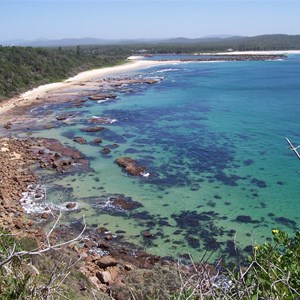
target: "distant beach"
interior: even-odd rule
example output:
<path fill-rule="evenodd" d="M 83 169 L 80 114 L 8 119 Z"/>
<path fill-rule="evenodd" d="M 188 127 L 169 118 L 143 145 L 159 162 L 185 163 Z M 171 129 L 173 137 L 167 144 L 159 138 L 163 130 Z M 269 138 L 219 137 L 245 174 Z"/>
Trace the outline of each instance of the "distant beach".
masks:
<path fill-rule="evenodd" d="M 142 60 L 144 56 L 128 56 L 128 62 L 121 65 L 110 67 L 96 69 L 82 72 L 61 82 L 57 82 L 39 86 L 24 93 L 4 101 L 0 103 L 0 115 L 1 115 L 15 107 L 18 106 L 28 105 L 36 102 L 38 103 L 40 99 L 46 96 L 50 92 L 57 91 L 57 92 L 84 84 L 86 82 L 97 79 L 97 78 L 129 71 L 147 68 L 152 66 L 156 66 L 164 64 L 183 63 L 183 61 L 177 60 L 172 61 L 170 60 L 166 61 L 150 60 Z M 201 53 L 201 55 L 269 55 L 292 54 L 299 54 L 300 50 L 288 50 L 286 51 L 238 51 L 214 53 Z"/>
<path fill-rule="evenodd" d="M 139 69 L 147 68 L 153 66 L 164 64 L 167 62 L 154 61 L 138 60 L 132 60 L 127 63 L 117 66 L 96 69 L 82 72 L 73 77 L 67 79 L 61 82 L 52 83 L 44 85 L 38 87 L 28 91 L 20 95 L 4 101 L 0 105 L 0 115 L 12 109 L 17 106 L 27 105 L 40 101 L 38 100 L 48 95 L 47 93 L 55 91 L 60 92 L 63 90 L 72 88 L 85 83 L 85 82 L 93 80 L 102 77 Z M 172 63 L 171 61 L 166 63 Z"/>

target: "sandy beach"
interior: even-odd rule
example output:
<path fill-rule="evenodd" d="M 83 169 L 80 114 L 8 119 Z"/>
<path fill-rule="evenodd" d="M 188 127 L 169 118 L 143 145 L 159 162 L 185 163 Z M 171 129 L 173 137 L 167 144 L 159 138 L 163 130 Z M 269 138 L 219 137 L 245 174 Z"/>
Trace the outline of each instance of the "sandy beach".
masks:
<path fill-rule="evenodd" d="M 128 62 L 118 66 L 96 69 L 82 72 L 73 77 L 67 79 L 61 82 L 52 83 L 40 86 L 10 99 L 3 101 L 0 105 L 0 115 L 3 116 L 7 112 L 16 107 L 20 107 L 35 103 L 39 103 L 41 99 L 45 99 L 51 93 L 55 93 L 57 97 L 61 96 L 62 92 L 66 95 L 72 95 L 71 91 L 73 88 L 73 95 L 77 94 L 75 89 L 79 86 L 96 84 L 90 82 L 112 75 L 134 70 L 143 69 L 153 66 L 160 65 L 166 65 L 170 64 L 185 63 L 182 61 L 163 61 L 141 60 L 142 56 L 132 56 L 128 58 Z M 208 55 L 242 55 L 240 54 L 249 55 L 267 55 L 290 54 L 300 54 L 300 50 L 288 50 L 284 51 L 238 51 L 214 53 L 201 53 Z M 67 89 L 69 92 L 65 92 Z"/>
<path fill-rule="evenodd" d="M 33 102 L 38 102 L 39 98 L 44 98 L 50 92 L 58 91 L 57 94 L 62 91 L 79 85 L 83 85 L 90 80 L 94 80 L 108 76 L 134 70 L 147 68 L 153 66 L 164 64 L 169 64 L 173 61 L 164 62 L 158 61 L 132 60 L 122 65 L 91 70 L 80 73 L 73 77 L 67 79 L 61 82 L 52 83 L 44 85 L 38 87 L 28 91 L 15 97 L 4 101 L 0 105 L 0 115 L 4 114 L 4 113 L 9 111 L 13 108 L 17 107 L 31 104 Z"/>

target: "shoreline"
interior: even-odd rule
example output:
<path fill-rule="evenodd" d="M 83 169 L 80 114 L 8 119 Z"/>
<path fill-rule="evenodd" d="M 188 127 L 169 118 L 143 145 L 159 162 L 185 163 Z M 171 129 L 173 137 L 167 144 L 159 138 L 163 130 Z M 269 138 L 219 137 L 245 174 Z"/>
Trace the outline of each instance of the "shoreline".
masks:
<path fill-rule="evenodd" d="M 45 97 L 50 92 L 57 91 L 57 94 L 63 90 L 72 88 L 98 78 L 102 78 L 109 75 L 114 75 L 129 71 L 144 69 L 154 66 L 163 65 L 184 63 L 189 61 L 173 60 L 160 61 L 148 60 L 141 60 L 142 56 L 130 56 L 125 63 L 120 65 L 95 69 L 81 72 L 74 76 L 66 79 L 60 82 L 56 82 L 38 86 L 12 98 L 4 100 L 0 104 L 0 115 L 2 115 L 16 107 L 29 105 Z M 239 51 L 211 53 L 201 53 L 201 55 L 261 55 L 296 54 L 300 54 L 300 50 L 291 50 L 281 51 Z"/>
<path fill-rule="evenodd" d="M 129 71 L 147 68 L 154 66 L 165 64 L 180 63 L 180 61 L 170 61 L 166 62 L 160 61 L 138 60 L 129 61 L 121 65 L 114 66 L 85 71 L 78 74 L 63 81 L 41 85 L 12 98 L 3 101 L 0 105 L 0 115 L 2 115 L 16 107 L 23 106 L 31 104 L 37 100 L 41 99 L 47 95 L 47 93 L 55 91 L 59 92 L 65 89 L 75 87 L 91 80 L 95 80 L 109 75 L 114 75 Z"/>

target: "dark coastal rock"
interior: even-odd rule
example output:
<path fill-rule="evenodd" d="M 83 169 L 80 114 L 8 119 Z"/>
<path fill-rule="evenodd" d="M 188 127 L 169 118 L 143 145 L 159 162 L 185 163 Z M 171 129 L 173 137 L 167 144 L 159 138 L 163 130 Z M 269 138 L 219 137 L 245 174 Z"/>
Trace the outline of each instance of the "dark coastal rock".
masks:
<path fill-rule="evenodd" d="M 47 220 L 49 217 L 49 213 L 48 212 L 44 212 L 43 214 L 42 212 L 41 218 Z"/>
<path fill-rule="evenodd" d="M 55 128 L 55 125 L 51 123 L 47 124 L 44 126 L 44 129 L 50 129 Z"/>
<path fill-rule="evenodd" d="M 119 196 L 120 197 L 111 197 L 110 200 L 111 204 L 117 208 L 128 211 L 131 210 L 135 210 L 133 209 L 139 208 L 143 206 L 142 204 L 136 201 L 134 201 L 130 198 L 127 198 Z"/>
<path fill-rule="evenodd" d="M 7 122 L 7 123 L 3 125 L 3 128 L 7 129 L 7 130 L 11 129 L 12 123 L 11 122 Z"/>
<path fill-rule="evenodd" d="M 54 139 L 39 139 L 39 140 L 42 144 L 45 147 L 51 151 L 54 151 L 61 154 L 63 156 L 65 156 L 70 157 L 74 159 L 78 159 L 83 158 L 82 154 L 77 150 L 72 148 L 63 146 L 60 142 Z"/>
<path fill-rule="evenodd" d="M 159 80 L 157 79 L 151 79 L 147 78 L 149 79 L 144 79 L 143 82 L 147 84 L 154 84 L 159 82 Z"/>
<path fill-rule="evenodd" d="M 76 205 L 76 202 L 71 202 L 67 204 L 66 205 L 67 210 L 68 209 L 72 209 L 76 207 L 77 203 Z"/>
<path fill-rule="evenodd" d="M 105 148 L 102 149 L 102 153 L 104 154 L 108 154 L 112 151 L 110 149 L 105 147 Z"/>
<path fill-rule="evenodd" d="M 153 238 L 154 236 L 154 234 L 148 231 L 147 231 L 143 233 L 143 237 L 148 238 Z"/>
<path fill-rule="evenodd" d="M 87 127 L 82 129 L 82 131 L 87 132 L 96 132 L 101 131 L 105 129 L 105 127 L 97 126 L 99 127 Z"/>
<path fill-rule="evenodd" d="M 76 142 L 80 144 L 86 144 L 87 143 L 85 139 L 81 137 L 75 137 L 74 136 L 73 141 Z"/>
<path fill-rule="evenodd" d="M 101 143 L 102 143 L 102 139 L 98 138 L 95 138 L 93 141 L 93 142 L 98 144 Z"/>
<path fill-rule="evenodd" d="M 117 95 L 115 94 L 96 94 L 89 96 L 89 99 L 92 100 L 97 101 L 102 100 L 113 99 L 117 98 Z"/>
<path fill-rule="evenodd" d="M 89 119 L 87 120 L 91 123 L 102 124 L 110 124 L 114 122 L 116 120 L 106 117 L 92 117 Z"/>
<path fill-rule="evenodd" d="M 56 117 L 56 120 L 61 121 L 65 120 L 71 117 L 73 117 L 77 115 L 77 112 L 68 112 L 70 113 L 65 113 Z"/>
<path fill-rule="evenodd" d="M 138 166 L 136 161 L 133 159 L 129 157 L 120 157 L 115 160 L 115 161 L 118 165 L 124 169 L 125 169 L 125 171 L 131 175 L 136 176 L 140 176 L 141 174 L 141 173 L 145 172 L 146 168 L 147 167 L 142 167 Z"/>

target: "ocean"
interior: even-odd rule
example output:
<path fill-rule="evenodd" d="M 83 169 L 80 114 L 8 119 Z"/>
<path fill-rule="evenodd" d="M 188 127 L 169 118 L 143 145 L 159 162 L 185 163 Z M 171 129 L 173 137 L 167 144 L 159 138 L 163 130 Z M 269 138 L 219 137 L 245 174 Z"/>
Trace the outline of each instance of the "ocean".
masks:
<path fill-rule="evenodd" d="M 92 171 L 56 176 L 40 172 L 47 190 L 47 202 L 77 201 L 80 209 L 64 215 L 64 222 L 75 222 L 84 215 L 89 227 L 106 227 L 114 234 L 115 238 L 138 246 L 153 254 L 176 258 L 192 256 L 196 262 L 207 252 L 211 255 L 211 260 L 236 255 L 236 246 L 244 253 L 251 253 L 251 245 L 271 240 L 273 228 L 286 230 L 291 235 L 299 226 L 300 203 L 299 198 L 300 162 L 289 148 L 285 136 L 296 145 L 300 144 L 299 104 L 300 100 L 300 56 L 291 54 L 286 59 L 273 61 L 219 62 L 194 62 L 169 64 L 133 71 L 125 75 L 155 78 L 161 80 L 156 84 L 141 84 L 128 87 L 128 93 L 119 93 L 117 99 L 102 102 L 88 101 L 82 108 L 78 108 L 76 117 L 52 129 L 34 130 L 32 136 L 55 138 L 79 150 L 89 158 Z M 134 177 L 127 174 L 115 163 L 115 159 L 122 156 L 129 156 L 137 161 L 139 165 L 147 166 L 148 177 Z M 88 119 L 93 116 L 107 117 L 116 121 L 102 126 L 107 128 L 100 132 L 82 132 L 82 128 L 89 126 Z M 38 108 L 42 116 L 47 111 L 47 120 L 74 109 L 66 103 Z M 111 200 L 120 197 L 131 203 L 131 210 L 124 210 L 114 206 Z M 82 146 L 72 140 L 76 136 L 84 137 L 89 143 Z M 103 140 L 100 146 L 92 143 L 96 137 Z M 112 151 L 108 154 L 102 154 L 104 146 Z"/>

